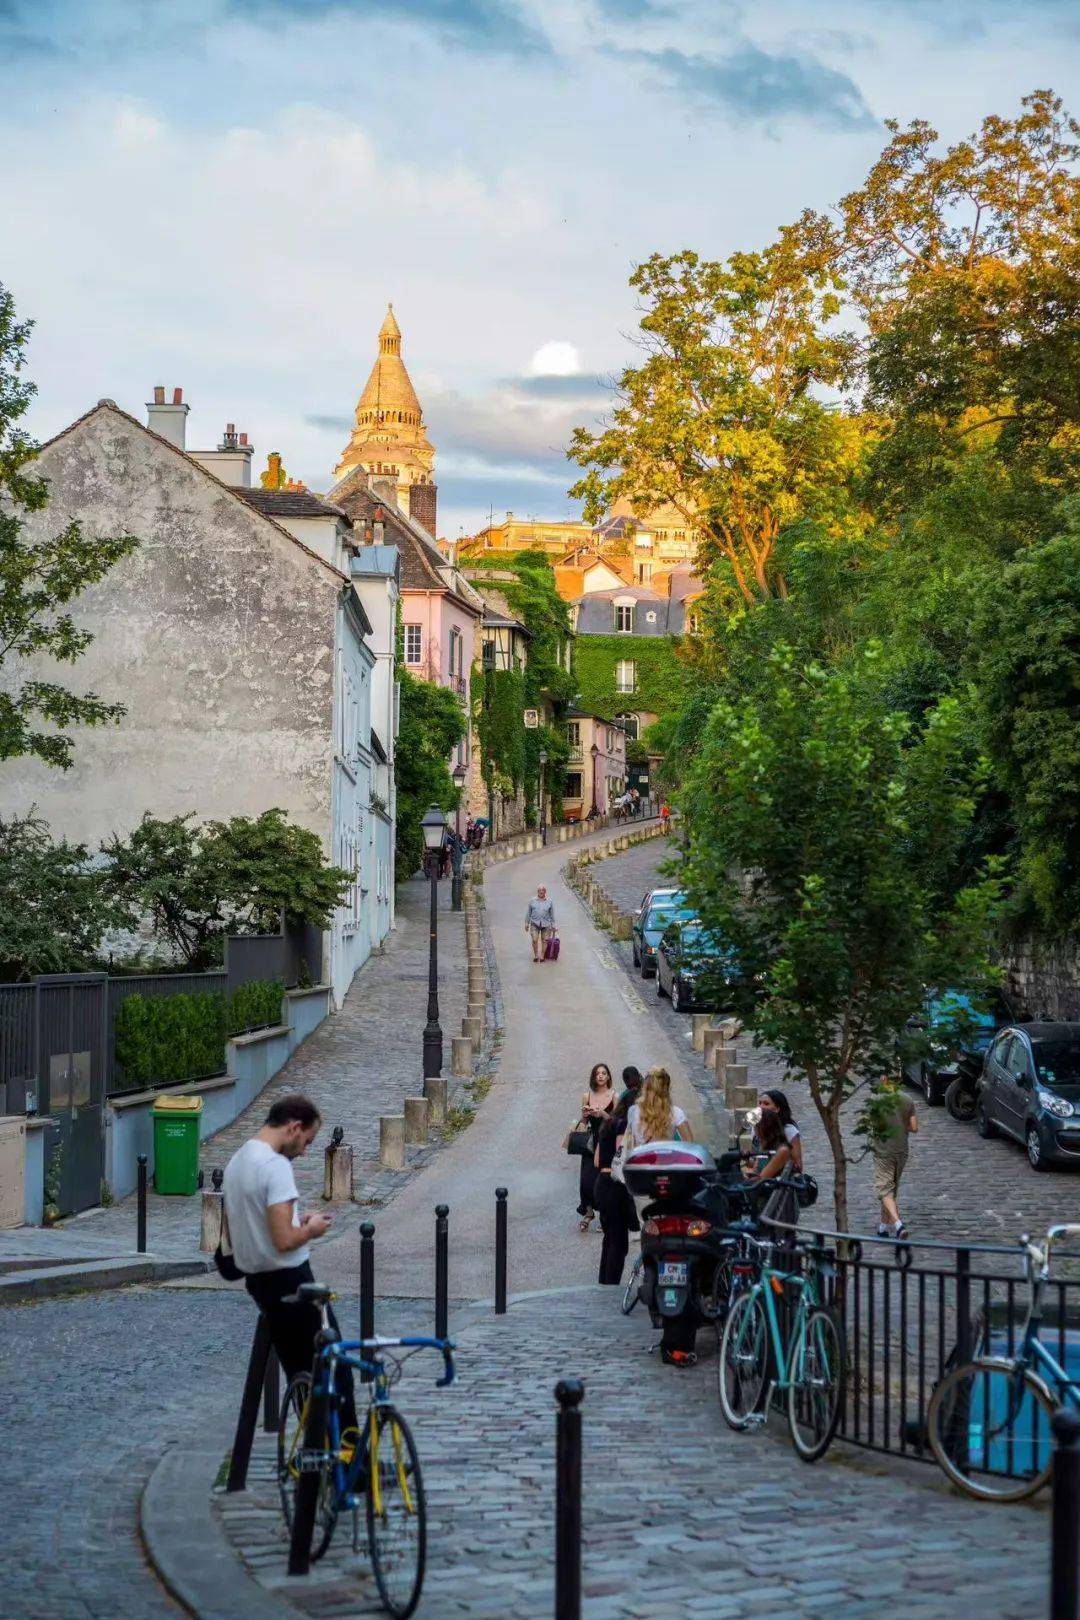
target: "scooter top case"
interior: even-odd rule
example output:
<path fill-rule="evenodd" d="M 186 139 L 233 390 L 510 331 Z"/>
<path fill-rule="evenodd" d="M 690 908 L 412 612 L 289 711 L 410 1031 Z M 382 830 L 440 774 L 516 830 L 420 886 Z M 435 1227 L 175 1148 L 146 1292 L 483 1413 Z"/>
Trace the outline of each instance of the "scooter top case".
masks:
<path fill-rule="evenodd" d="M 635 1197 L 657 1200 L 688 1200 L 715 1178 L 717 1167 L 712 1154 L 707 1148 L 696 1143 L 673 1141 L 659 1141 L 635 1147 L 624 1161 L 623 1172 L 627 1187 Z"/>

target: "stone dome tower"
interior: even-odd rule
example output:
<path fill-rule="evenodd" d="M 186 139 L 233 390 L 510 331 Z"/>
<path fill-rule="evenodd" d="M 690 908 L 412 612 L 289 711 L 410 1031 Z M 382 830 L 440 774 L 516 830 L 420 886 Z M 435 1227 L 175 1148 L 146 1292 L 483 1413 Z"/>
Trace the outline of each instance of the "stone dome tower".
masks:
<path fill-rule="evenodd" d="M 356 468 L 362 468 L 373 478 L 395 481 L 399 506 L 407 512 L 416 503 L 409 490 L 416 485 L 433 485 L 434 449 L 428 438 L 419 401 L 401 356 L 401 330 L 390 304 L 380 331 L 378 354 L 357 406 L 353 433 L 334 474 L 338 480 Z"/>

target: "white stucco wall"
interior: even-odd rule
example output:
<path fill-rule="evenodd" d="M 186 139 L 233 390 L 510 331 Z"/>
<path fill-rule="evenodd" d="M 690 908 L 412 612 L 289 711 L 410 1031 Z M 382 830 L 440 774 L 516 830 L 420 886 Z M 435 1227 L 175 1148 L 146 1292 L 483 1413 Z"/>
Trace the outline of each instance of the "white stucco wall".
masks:
<path fill-rule="evenodd" d="M 375 906 L 374 833 L 370 803 L 372 780 L 372 757 L 370 747 L 372 676 L 376 661 L 359 627 L 359 616 L 342 602 L 340 609 L 334 707 L 334 762 L 332 819 L 332 857 L 335 863 L 355 873 L 352 888 L 335 912 L 330 933 L 330 979 L 336 1007 L 340 1006 L 355 974 L 367 959 L 372 947 L 372 910 Z"/>
<path fill-rule="evenodd" d="M 44 449 L 36 468 L 50 482 L 50 505 L 29 520 L 30 531 L 46 535 L 77 519 L 88 534 L 135 533 L 142 542 L 137 552 L 74 602 L 74 619 L 96 639 L 72 667 L 36 662 L 35 671 L 127 706 L 120 725 L 77 730 L 73 769 L 65 774 L 25 758 L 0 764 L 0 811 L 10 814 L 36 805 L 56 833 L 95 845 L 114 831 L 128 832 L 146 809 L 161 817 L 193 811 L 200 819 L 257 814 L 275 805 L 318 834 L 330 851 L 335 647 L 341 578 L 193 463 L 114 407 L 101 406 Z M 7 665 L 0 679 L 17 680 L 29 671 Z"/>

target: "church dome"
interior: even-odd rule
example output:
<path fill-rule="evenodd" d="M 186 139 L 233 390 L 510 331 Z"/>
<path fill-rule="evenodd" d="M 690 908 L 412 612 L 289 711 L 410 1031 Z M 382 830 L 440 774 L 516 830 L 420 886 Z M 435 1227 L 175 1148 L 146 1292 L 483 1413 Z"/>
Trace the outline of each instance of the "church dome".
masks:
<path fill-rule="evenodd" d="M 377 464 L 381 468 L 389 455 L 395 457 L 402 483 L 415 482 L 421 475 L 430 477 L 435 453 L 426 435 L 421 406 L 401 355 L 401 331 L 391 304 L 379 332 L 377 356 L 356 408 L 354 433 L 336 470 L 337 476 L 357 465 Z"/>

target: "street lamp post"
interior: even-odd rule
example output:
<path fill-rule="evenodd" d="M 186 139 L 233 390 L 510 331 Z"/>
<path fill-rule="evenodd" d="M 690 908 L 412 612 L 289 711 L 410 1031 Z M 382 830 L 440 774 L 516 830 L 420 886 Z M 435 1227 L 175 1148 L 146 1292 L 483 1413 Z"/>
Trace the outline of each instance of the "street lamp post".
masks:
<path fill-rule="evenodd" d="M 461 799 L 467 775 L 464 764 L 459 763 L 451 773 L 459 794 L 456 814 L 455 839 L 452 858 L 451 905 L 453 911 L 460 912 L 462 908 L 463 882 L 462 867 L 461 812 Z"/>
<path fill-rule="evenodd" d="M 539 784 L 539 828 L 541 836 L 542 845 L 547 846 L 547 824 L 545 808 L 545 771 L 548 758 L 546 750 L 540 749 L 538 757 L 540 771 Z"/>
<path fill-rule="evenodd" d="M 592 816 L 596 816 L 598 812 L 597 795 L 597 761 L 600 750 L 594 741 L 590 749 L 592 760 Z"/>
<path fill-rule="evenodd" d="M 438 805 L 431 805 L 425 815 L 421 824 L 424 839 L 425 857 L 430 886 L 429 956 L 427 1018 L 423 1033 L 423 1078 L 440 1078 L 443 1062 L 443 1039 L 439 1018 L 437 979 L 438 963 L 438 937 L 437 888 L 441 856 L 448 828 L 448 824 L 444 813 Z"/>

